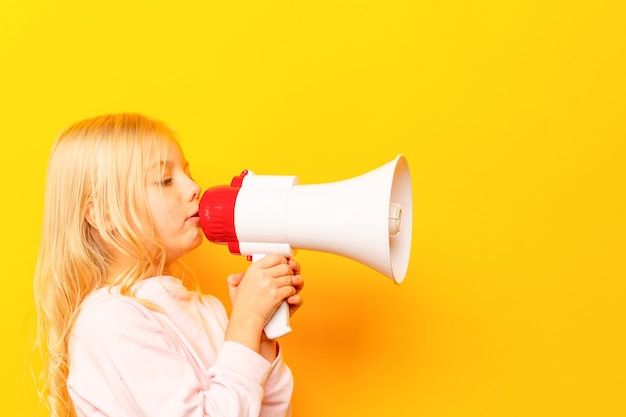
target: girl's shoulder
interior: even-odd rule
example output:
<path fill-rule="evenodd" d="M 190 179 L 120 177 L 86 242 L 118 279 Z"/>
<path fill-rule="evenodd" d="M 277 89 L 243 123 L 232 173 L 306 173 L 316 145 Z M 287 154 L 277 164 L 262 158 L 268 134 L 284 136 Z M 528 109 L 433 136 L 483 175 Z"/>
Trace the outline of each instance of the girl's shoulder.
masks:
<path fill-rule="evenodd" d="M 214 296 L 187 290 L 179 279 L 169 276 L 159 276 L 143 280 L 134 287 L 131 295 L 124 295 L 120 293 L 120 288 L 115 286 L 100 288 L 88 295 L 82 303 L 77 319 L 84 325 L 98 327 L 112 325 L 123 325 L 131 322 L 150 321 L 157 323 L 162 323 L 165 315 L 176 319 L 192 310 L 197 311 L 203 316 L 216 318 L 221 322 L 227 320 L 225 308 L 221 301 Z"/>
<path fill-rule="evenodd" d="M 120 294 L 119 288 L 115 287 L 102 287 L 89 294 L 82 302 L 78 313 L 74 327 L 78 329 L 87 327 L 98 328 L 104 328 L 133 320 L 133 318 L 141 318 L 146 319 L 153 315 L 156 310 L 152 303 L 138 298 Z"/>

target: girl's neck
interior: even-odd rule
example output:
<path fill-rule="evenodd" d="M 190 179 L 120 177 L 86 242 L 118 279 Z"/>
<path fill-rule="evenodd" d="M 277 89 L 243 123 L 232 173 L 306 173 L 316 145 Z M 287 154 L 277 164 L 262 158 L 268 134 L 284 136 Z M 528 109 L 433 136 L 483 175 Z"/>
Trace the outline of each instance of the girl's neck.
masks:
<path fill-rule="evenodd" d="M 135 263 L 123 262 L 115 262 L 110 264 L 106 278 L 106 284 L 111 285 L 120 285 L 131 273 L 133 267 L 136 263 L 136 260 Z M 141 280 L 157 276 L 165 275 L 169 275 L 172 273 L 172 269 L 170 265 L 165 265 L 162 269 L 157 265 L 152 265 L 152 267 L 141 272 L 139 276 L 136 277 L 136 281 L 141 281 Z"/>

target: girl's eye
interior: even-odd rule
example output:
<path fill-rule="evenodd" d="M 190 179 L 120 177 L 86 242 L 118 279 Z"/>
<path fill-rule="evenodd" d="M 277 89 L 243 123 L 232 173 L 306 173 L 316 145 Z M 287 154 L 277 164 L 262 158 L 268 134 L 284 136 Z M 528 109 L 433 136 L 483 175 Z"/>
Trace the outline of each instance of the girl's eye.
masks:
<path fill-rule="evenodd" d="M 173 179 L 168 177 L 158 182 L 159 185 L 166 186 L 171 184 Z"/>

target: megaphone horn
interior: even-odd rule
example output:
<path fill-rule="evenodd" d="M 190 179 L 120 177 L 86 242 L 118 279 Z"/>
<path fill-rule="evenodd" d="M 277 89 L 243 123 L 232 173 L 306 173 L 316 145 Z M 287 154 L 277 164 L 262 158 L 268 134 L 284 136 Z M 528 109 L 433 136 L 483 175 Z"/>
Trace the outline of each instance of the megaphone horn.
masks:
<path fill-rule="evenodd" d="M 412 232 L 412 193 L 410 173 L 406 158 L 399 154 L 394 160 L 368 173 L 346 180 L 323 184 L 300 185 L 296 176 L 255 175 L 249 170 L 233 178 L 231 185 L 209 188 L 200 199 L 200 223 L 208 241 L 228 245 L 231 253 L 252 256 L 252 261 L 272 252 L 292 257 L 297 249 L 314 250 L 342 255 L 371 267 L 399 284 L 403 282 L 408 269 Z M 289 332 L 288 307 L 285 301 L 264 329 L 269 338 L 279 337 Z M 285 327 L 283 317 L 275 330 L 272 323 L 277 314 L 286 315 L 287 323 Z"/>

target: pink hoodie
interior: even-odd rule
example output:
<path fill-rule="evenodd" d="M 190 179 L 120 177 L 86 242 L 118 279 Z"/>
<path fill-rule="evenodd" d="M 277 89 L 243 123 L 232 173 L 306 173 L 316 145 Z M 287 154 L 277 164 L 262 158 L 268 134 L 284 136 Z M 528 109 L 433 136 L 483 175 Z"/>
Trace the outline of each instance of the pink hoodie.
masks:
<path fill-rule="evenodd" d="M 70 367 L 68 381 L 68 389 L 78 416 L 143 417 L 192 417 L 217 416 L 258 417 L 290 416 L 293 379 L 291 372 L 284 362 L 280 351 L 275 361 L 271 364 L 249 348 L 234 342 L 224 341 L 227 317 L 224 307 L 215 297 L 198 295 L 185 289 L 180 280 L 167 276 L 145 279 L 136 288 L 136 297 L 157 304 L 164 312 L 159 312 L 145 306 L 135 299 L 120 295 L 117 289 L 101 289 L 88 296 L 82 305 L 69 341 Z"/>

